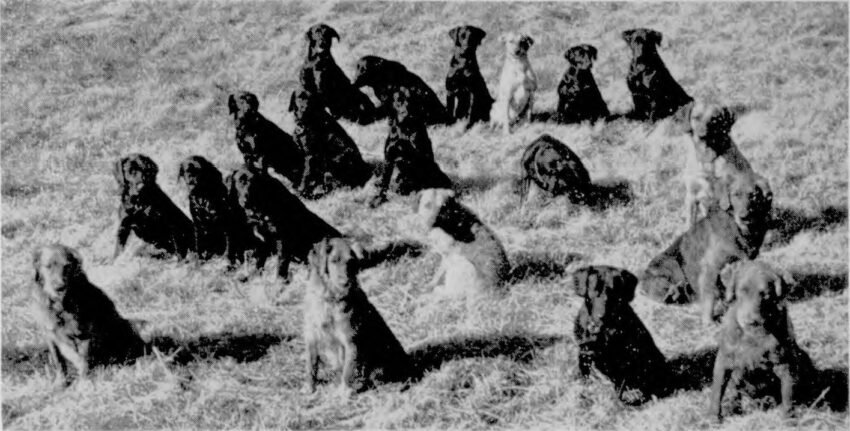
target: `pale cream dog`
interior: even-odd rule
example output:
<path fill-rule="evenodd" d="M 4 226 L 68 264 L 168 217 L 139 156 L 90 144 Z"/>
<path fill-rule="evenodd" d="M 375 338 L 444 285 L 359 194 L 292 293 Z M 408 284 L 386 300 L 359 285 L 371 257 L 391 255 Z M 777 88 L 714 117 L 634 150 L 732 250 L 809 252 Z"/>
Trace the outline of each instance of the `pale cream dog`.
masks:
<path fill-rule="evenodd" d="M 425 189 L 421 194 L 418 209 L 418 216 L 421 223 L 428 231 L 428 236 L 432 246 L 442 257 L 440 265 L 430 284 L 438 296 L 464 296 L 468 298 L 480 294 L 496 294 L 500 296 L 507 293 L 506 283 L 510 270 L 510 264 L 503 246 L 492 230 L 485 225 L 467 208 L 458 203 L 454 198 L 454 191 L 446 189 Z"/>
<path fill-rule="evenodd" d="M 534 100 L 534 93 L 537 89 L 537 79 L 528 59 L 527 53 L 534 41 L 531 37 L 525 34 L 507 33 L 498 39 L 505 44 L 506 52 L 505 61 L 501 75 L 496 100 L 491 109 L 491 122 L 494 126 L 503 128 L 504 133 L 510 133 L 510 128 L 524 119 L 530 121 Z"/>

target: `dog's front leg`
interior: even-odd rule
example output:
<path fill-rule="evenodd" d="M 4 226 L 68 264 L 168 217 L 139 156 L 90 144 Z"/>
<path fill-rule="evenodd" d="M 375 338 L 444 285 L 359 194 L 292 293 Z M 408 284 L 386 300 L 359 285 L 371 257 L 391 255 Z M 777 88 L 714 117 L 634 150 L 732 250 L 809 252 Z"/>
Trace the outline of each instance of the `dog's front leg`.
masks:
<path fill-rule="evenodd" d="M 132 223 L 129 216 L 124 216 L 120 221 L 116 237 L 116 245 L 113 256 L 113 260 L 117 258 L 121 253 L 124 249 L 129 238 Z"/>
<path fill-rule="evenodd" d="M 318 380 L 319 357 L 318 350 L 317 341 L 309 338 L 307 341 L 306 357 L 308 372 L 308 381 L 305 390 L 311 393 L 315 391 Z M 309 331 L 305 329 L 305 333 Z"/>
<path fill-rule="evenodd" d="M 343 345 L 343 366 L 340 384 L 340 390 L 346 392 L 352 391 L 357 392 L 362 389 L 363 383 L 358 375 L 357 370 L 358 366 L 357 362 L 358 358 L 358 352 L 357 347 L 351 339 Z"/>
<path fill-rule="evenodd" d="M 790 368 L 790 365 L 786 364 L 774 365 L 774 372 L 780 381 L 781 387 L 781 407 L 783 415 L 790 415 L 793 407 L 793 398 L 795 381 Z"/>
<path fill-rule="evenodd" d="M 713 379 L 710 398 L 709 416 L 716 421 L 722 421 L 721 406 L 721 402 L 732 371 L 724 366 L 725 357 L 724 359 L 719 352 L 715 360 L 713 372 Z"/>

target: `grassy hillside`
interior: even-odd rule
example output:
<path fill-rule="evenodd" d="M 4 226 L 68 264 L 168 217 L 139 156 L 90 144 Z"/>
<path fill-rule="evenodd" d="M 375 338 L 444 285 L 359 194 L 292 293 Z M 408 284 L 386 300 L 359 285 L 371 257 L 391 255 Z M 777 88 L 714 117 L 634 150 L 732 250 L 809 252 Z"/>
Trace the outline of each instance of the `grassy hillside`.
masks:
<path fill-rule="evenodd" d="M 529 54 L 539 79 L 538 112 L 555 109 L 557 83 L 566 66 L 562 53 L 571 45 L 590 42 L 600 51 L 593 73 L 612 111 L 625 111 L 632 104 L 625 82 L 630 53 L 619 32 L 630 27 L 652 27 L 665 35 L 660 51 L 670 71 L 692 96 L 751 108 L 733 128 L 733 137 L 756 170 L 771 180 L 777 224 L 769 233 L 760 258 L 795 275 L 790 312 L 798 339 L 821 370 L 848 370 L 847 216 L 848 70 L 847 4 L 779 3 L 476 3 L 64 2 L 0 1 L 2 56 L 0 130 L 2 169 L 2 424 L 8 428 L 94 429 L 121 428 L 417 428 L 684 429 L 707 428 L 708 386 L 716 329 L 700 325 L 697 307 L 665 307 L 639 295 L 632 304 L 665 355 L 697 386 L 639 408 L 622 408 L 608 379 L 575 380 L 577 349 L 571 334 L 580 302 L 565 283 L 568 271 L 587 264 L 611 264 L 638 272 L 686 226 L 681 177 L 687 138 L 622 120 L 598 127 L 530 123 L 507 137 L 479 127 L 465 134 L 461 126 L 429 129 L 438 161 L 465 191 L 462 200 L 498 233 L 519 273 L 507 300 L 482 304 L 468 313 L 461 304 L 433 303 L 425 286 L 438 261 L 429 253 L 363 271 L 359 281 L 404 346 L 431 368 L 422 381 L 402 392 L 391 386 L 344 400 L 327 384 L 310 396 L 298 392 L 307 377 L 300 333 L 304 267 L 296 267 L 292 284 L 284 288 L 269 273 L 242 285 L 223 272 L 224 261 L 196 265 L 124 256 L 112 263 L 118 194 L 110 166 L 129 151 L 149 154 L 160 166 L 159 185 L 185 210 L 186 194 L 176 183 L 177 163 L 190 154 L 204 155 L 226 172 L 241 163 L 224 101 L 231 91 L 244 88 L 259 95 L 261 112 L 288 131 L 293 125 L 285 107 L 305 51 L 303 32 L 318 21 L 333 25 L 342 36 L 332 52 L 349 77 L 358 57 L 372 53 L 403 62 L 444 97 L 451 42 L 446 32 L 455 25 L 474 24 L 489 32 L 477 55 L 492 95 L 503 57 L 497 35 L 511 30 L 529 32 L 536 41 Z M 123 315 L 142 322 L 142 335 L 161 351 L 129 367 L 101 369 L 88 381 L 58 392 L 53 386 L 26 294 L 32 280 L 31 249 L 56 240 L 80 249 L 90 278 L 114 299 Z M 536 198 L 522 208 L 513 187 L 522 148 L 543 132 L 563 140 L 582 157 L 595 182 L 627 182 L 634 197 L 627 203 L 597 211 Z M 339 192 L 307 205 L 342 231 L 369 243 L 426 240 L 411 213 L 412 198 L 396 199 L 374 212 L 364 204 L 375 188 Z M 747 404 L 743 414 L 729 418 L 720 429 L 848 428 L 848 414 L 805 407 L 793 421 Z M 379 160 L 387 130 L 386 122 L 365 127 L 343 123 L 368 159 Z"/>

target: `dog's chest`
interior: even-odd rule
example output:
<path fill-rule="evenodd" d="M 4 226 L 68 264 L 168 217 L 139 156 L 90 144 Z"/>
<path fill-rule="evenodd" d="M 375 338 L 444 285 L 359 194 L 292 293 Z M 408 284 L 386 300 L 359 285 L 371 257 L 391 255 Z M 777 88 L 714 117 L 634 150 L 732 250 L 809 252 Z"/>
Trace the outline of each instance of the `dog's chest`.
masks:
<path fill-rule="evenodd" d="M 336 302 L 332 302 L 315 294 L 311 294 L 305 298 L 304 316 L 305 328 L 304 326 L 305 336 L 309 342 L 315 343 L 321 352 L 336 352 L 343 345 L 338 328 L 341 324 L 347 327 L 347 322 L 341 321 L 349 317 L 344 312 L 344 305 Z"/>
<path fill-rule="evenodd" d="M 761 334 L 755 335 L 743 334 L 739 340 L 732 346 L 728 346 L 726 353 L 728 357 L 734 366 L 746 370 L 770 369 L 784 362 L 783 348 L 775 336 L 768 334 Z"/>

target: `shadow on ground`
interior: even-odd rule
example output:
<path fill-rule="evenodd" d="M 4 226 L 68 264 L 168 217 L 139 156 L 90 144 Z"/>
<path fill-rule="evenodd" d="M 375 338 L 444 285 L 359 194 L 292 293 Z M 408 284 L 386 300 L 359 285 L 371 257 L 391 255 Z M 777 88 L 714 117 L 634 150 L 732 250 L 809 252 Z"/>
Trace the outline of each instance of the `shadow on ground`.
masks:
<path fill-rule="evenodd" d="M 581 254 L 570 253 L 563 255 L 552 255 L 547 253 L 533 252 L 520 252 L 510 257 L 513 263 L 510 273 L 508 277 L 509 283 L 514 283 L 528 279 L 544 279 L 554 277 L 560 277 L 566 274 L 566 267 L 576 260 L 583 258 Z"/>
<path fill-rule="evenodd" d="M 786 295 L 786 299 L 790 301 L 800 301 L 830 293 L 839 292 L 847 288 L 848 284 L 848 275 L 846 272 L 839 274 L 820 273 L 816 272 L 797 271 L 791 270 L 790 274 L 794 281 L 789 288 L 789 292 Z"/>
<path fill-rule="evenodd" d="M 447 339 L 427 342 L 413 348 L 409 354 L 422 373 L 437 369 L 445 362 L 467 358 L 484 358 L 505 357 L 514 361 L 526 363 L 534 359 L 536 351 L 551 346 L 565 338 L 561 336 L 548 336 L 517 334 L 511 335 L 500 334 L 456 337 Z"/>
<path fill-rule="evenodd" d="M 419 257 L 425 252 L 425 246 L 418 242 L 410 240 L 400 240 L 372 247 L 366 250 L 364 258 L 361 261 L 361 269 L 371 268 L 387 262 L 394 262 L 405 257 Z"/>
<path fill-rule="evenodd" d="M 810 215 L 800 210 L 780 207 L 773 210 L 773 219 L 767 234 L 763 248 L 768 249 L 787 244 L 799 233 L 805 231 L 825 231 L 843 224 L 847 222 L 848 211 L 847 207 L 829 206 L 819 210 L 816 214 Z"/>

